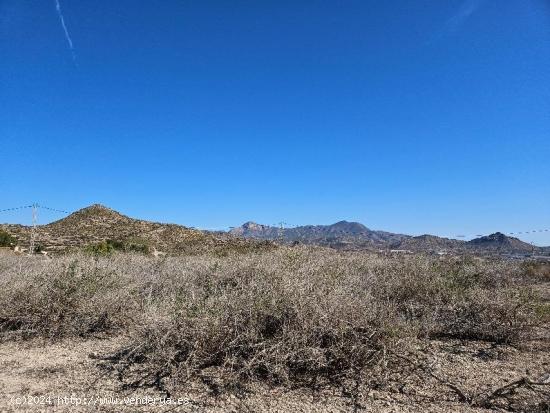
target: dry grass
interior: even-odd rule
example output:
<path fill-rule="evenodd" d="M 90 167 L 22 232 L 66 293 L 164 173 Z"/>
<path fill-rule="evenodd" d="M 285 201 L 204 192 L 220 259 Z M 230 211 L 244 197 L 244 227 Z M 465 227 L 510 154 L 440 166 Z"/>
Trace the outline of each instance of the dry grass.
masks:
<path fill-rule="evenodd" d="M 525 273 L 529 278 L 539 280 L 543 282 L 550 282 L 550 262 L 547 261 L 543 262 L 532 261 L 534 262 L 525 262 L 522 266 Z"/>
<path fill-rule="evenodd" d="M 448 337 L 505 343 L 518 342 L 529 336 L 532 328 L 548 318 L 530 287 L 538 278 L 516 263 L 468 258 L 442 260 L 418 256 L 388 258 L 366 253 L 343 253 L 319 248 L 281 248 L 265 253 L 171 257 L 158 260 L 135 254 L 118 254 L 108 257 L 73 255 L 45 261 L 14 257 L 0 257 L 0 330 L 3 340 L 38 336 L 51 338 L 128 333 L 132 344 L 111 357 L 127 386 L 150 385 L 165 389 L 174 389 L 191 379 L 201 379 L 216 392 L 228 387 L 237 388 L 248 380 L 261 380 L 276 384 L 318 386 L 325 384 L 364 380 L 366 371 L 371 382 L 382 381 L 391 365 L 387 357 L 420 337 Z"/>

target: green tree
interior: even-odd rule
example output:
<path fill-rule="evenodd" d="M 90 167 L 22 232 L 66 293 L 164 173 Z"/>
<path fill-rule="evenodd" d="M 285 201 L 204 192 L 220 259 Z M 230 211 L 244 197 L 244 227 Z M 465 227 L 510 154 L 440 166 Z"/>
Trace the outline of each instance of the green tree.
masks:
<path fill-rule="evenodd" d="M 13 245 L 16 244 L 16 239 L 7 232 L 2 230 L 0 230 L 0 247 L 8 247 Z"/>

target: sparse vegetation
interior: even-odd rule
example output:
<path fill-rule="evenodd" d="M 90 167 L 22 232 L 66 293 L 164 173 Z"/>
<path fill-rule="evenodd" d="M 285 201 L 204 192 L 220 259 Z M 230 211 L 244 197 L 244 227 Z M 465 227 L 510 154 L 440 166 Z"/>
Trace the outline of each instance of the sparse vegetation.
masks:
<path fill-rule="evenodd" d="M 84 251 L 94 255 L 103 256 L 109 255 L 114 253 L 116 250 L 116 248 L 111 241 L 107 240 L 108 241 L 102 241 L 98 243 L 90 245 L 84 248 Z"/>
<path fill-rule="evenodd" d="M 90 245 L 84 248 L 84 251 L 92 254 L 101 256 L 110 255 L 116 252 L 127 252 L 134 253 L 149 254 L 152 252 L 152 248 L 147 241 L 136 239 L 123 240 L 125 241 L 110 240 L 102 241 L 98 243 Z"/>
<path fill-rule="evenodd" d="M 248 381 L 260 380 L 272 383 L 315 386 L 361 380 L 380 381 L 386 376 L 388 354 L 421 338 L 448 337 L 497 343 L 517 343 L 529 336 L 536 325 L 549 321 L 546 305 L 531 291 L 522 266 L 510 262 L 475 259 L 440 259 L 417 256 L 387 258 L 365 253 L 345 253 L 304 247 L 284 248 L 262 253 L 173 257 L 157 260 L 142 255 L 116 253 L 118 246 L 105 242 L 97 251 L 110 251 L 107 256 L 73 255 L 50 261 L 28 260 L 22 267 L 15 257 L 2 258 L 0 289 L 0 329 L 3 339 L 38 336 L 52 338 L 125 333 L 131 335 L 131 343 L 112 359 L 119 363 L 121 377 L 136 385 L 169 386 L 176 388 L 189 380 L 208 377 L 213 390 L 236 387 Z M 136 371 L 144 373 L 135 380 Z"/>
<path fill-rule="evenodd" d="M 250 241 L 233 237 L 222 233 L 210 233 L 173 224 L 166 224 L 133 219 L 101 205 L 93 205 L 77 211 L 63 219 L 38 227 L 40 243 L 43 250 L 52 254 L 70 254 L 83 250 L 94 255 L 109 255 L 116 251 L 127 252 L 150 253 L 154 249 L 173 255 L 205 254 L 210 253 L 222 256 L 236 252 L 243 253 L 267 251 L 275 248 L 272 241 Z M 29 245 L 31 236 L 31 226 L 4 225 L 6 233 L 16 237 L 21 243 Z"/>
<path fill-rule="evenodd" d="M 7 232 L 0 229 L 0 247 L 9 247 L 13 246 L 16 242 L 16 239 L 8 233 Z"/>
<path fill-rule="evenodd" d="M 537 279 L 544 282 L 545 280 L 546 282 L 550 281 L 550 262 L 546 261 L 529 261 L 522 264 L 522 267 L 527 277 Z"/>

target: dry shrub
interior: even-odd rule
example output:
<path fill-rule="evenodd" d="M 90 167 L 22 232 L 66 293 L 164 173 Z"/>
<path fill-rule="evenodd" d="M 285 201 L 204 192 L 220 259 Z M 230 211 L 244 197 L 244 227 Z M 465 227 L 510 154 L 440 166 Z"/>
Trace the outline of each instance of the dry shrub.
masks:
<path fill-rule="evenodd" d="M 315 270 L 315 264 L 307 258 L 297 263 L 292 256 L 271 255 L 258 262 L 249 258 L 242 261 L 216 262 L 196 273 L 184 289 L 168 292 L 163 288 L 153 294 L 154 305 L 146 312 L 151 315 L 135 332 L 135 341 L 141 346 L 138 351 L 148 358 L 148 365 L 159 367 L 159 375 L 175 377 L 182 381 L 208 370 L 223 381 L 222 385 L 232 385 L 248 378 L 263 378 L 276 383 L 301 382 L 311 383 L 320 380 L 339 380 L 342 374 L 359 369 L 376 359 L 383 347 L 391 343 L 395 322 L 384 326 L 388 319 L 388 309 L 373 300 L 368 289 L 357 289 L 341 270 L 321 272 Z M 162 294 L 164 299 L 155 299 L 155 294 Z M 173 279 L 169 284 L 182 284 Z"/>
<path fill-rule="evenodd" d="M 508 343 L 527 335 L 536 318 L 536 300 L 518 287 L 522 280 L 518 264 L 467 258 L 442 260 L 423 256 L 383 257 L 368 253 L 346 253 L 317 248 L 295 247 L 261 253 L 173 257 L 157 260 L 140 255 L 116 254 L 110 257 L 71 256 L 44 262 L 7 258 L 1 260 L 0 327 L 4 333 L 54 337 L 116 331 L 123 331 L 131 335 L 131 345 L 113 357 L 126 384 L 176 388 L 188 380 L 200 378 L 215 391 L 259 378 L 277 384 L 296 384 L 312 386 L 360 379 L 368 371 L 372 380 L 379 380 L 373 372 L 383 371 L 389 351 L 420 336 L 437 337 L 447 336 Z"/>
<path fill-rule="evenodd" d="M 107 261 L 99 261 L 79 256 L 61 260 L 43 261 L 28 257 L 11 258 L 11 266 L 2 269 L 3 275 L 0 280 L 0 330 L 3 338 L 16 337 L 25 338 L 39 336 L 56 339 L 67 336 L 82 336 L 111 330 L 128 324 L 130 315 L 136 312 L 135 306 L 128 298 L 130 294 L 126 281 Z"/>
<path fill-rule="evenodd" d="M 475 290 L 447 306 L 439 307 L 435 313 L 436 323 L 430 335 L 434 337 L 445 337 L 474 340 L 483 340 L 501 344 L 516 343 L 529 336 L 532 325 L 536 318 L 536 307 L 534 303 L 535 297 L 529 289 L 501 291 Z"/>
<path fill-rule="evenodd" d="M 522 265 L 522 269 L 524 273 L 525 277 L 533 280 L 545 282 L 550 282 L 550 262 L 546 261 L 527 261 Z"/>

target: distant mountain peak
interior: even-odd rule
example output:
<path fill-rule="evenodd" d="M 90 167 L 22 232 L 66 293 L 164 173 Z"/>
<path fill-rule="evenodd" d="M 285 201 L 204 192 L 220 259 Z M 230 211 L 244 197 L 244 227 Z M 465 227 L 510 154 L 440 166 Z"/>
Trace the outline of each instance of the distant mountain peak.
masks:
<path fill-rule="evenodd" d="M 510 237 L 500 232 L 498 232 L 474 239 L 466 243 L 470 246 L 480 248 L 503 250 L 507 250 L 519 252 L 528 252 L 532 250 L 533 246 L 514 237 Z"/>
<path fill-rule="evenodd" d="M 260 229 L 267 227 L 265 225 L 259 224 L 252 221 L 248 221 L 242 225 L 242 229 L 243 228 L 251 230 Z"/>
<path fill-rule="evenodd" d="M 97 212 L 100 213 L 109 212 L 113 212 L 118 214 L 118 212 L 104 205 L 96 203 L 89 206 L 83 208 L 75 212 L 78 213 L 93 213 Z"/>
<path fill-rule="evenodd" d="M 350 233 L 360 233 L 367 232 L 370 230 L 366 226 L 360 223 L 356 222 L 351 222 L 343 220 L 328 226 L 331 230 L 337 230 Z"/>
<path fill-rule="evenodd" d="M 112 209 L 104 205 L 99 203 L 95 203 L 83 208 L 80 209 L 83 210 L 90 210 L 94 209 L 103 210 L 110 210 Z"/>
<path fill-rule="evenodd" d="M 393 248 L 417 251 L 436 251 L 457 249 L 462 247 L 464 241 L 457 240 L 440 237 L 428 234 L 424 234 L 418 236 L 410 237 L 403 240 L 399 243 L 393 246 Z"/>
<path fill-rule="evenodd" d="M 260 238 L 264 237 L 269 238 L 269 237 L 264 235 L 267 233 L 272 233 L 273 231 L 277 231 L 277 228 L 264 225 L 251 221 L 247 221 L 243 225 L 234 228 L 230 230 L 231 235 L 240 236 L 238 237 Z"/>
<path fill-rule="evenodd" d="M 64 218 L 57 222 L 68 220 L 79 220 L 92 218 L 105 219 L 130 219 L 122 214 L 116 211 L 101 204 L 93 204 L 89 206 L 76 211 Z"/>
<path fill-rule="evenodd" d="M 308 244 L 331 246 L 338 248 L 355 248 L 372 247 L 376 246 L 381 247 L 387 244 L 399 241 L 407 236 L 402 235 L 370 230 L 361 223 L 342 220 L 330 225 L 309 225 L 284 228 L 259 224 L 249 221 L 239 227 L 231 229 L 230 233 L 235 236 L 258 239 L 271 240 L 275 240 L 285 243 L 292 243 L 297 242 Z"/>
<path fill-rule="evenodd" d="M 506 240 L 510 238 L 510 239 L 513 237 L 509 237 L 504 234 L 500 232 L 496 232 L 485 237 L 485 238 L 493 240 Z"/>
<path fill-rule="evenodd" d="M 509 237 L 504 234 L 500 232 L 495 232 L 495 233 L 477 238 L 474 239 L 469 242 L 472 242 L 477 243 L 498 242 L 509 242 L 513 240 L 517 240 L 519 241 L 517 238 Z"/>

